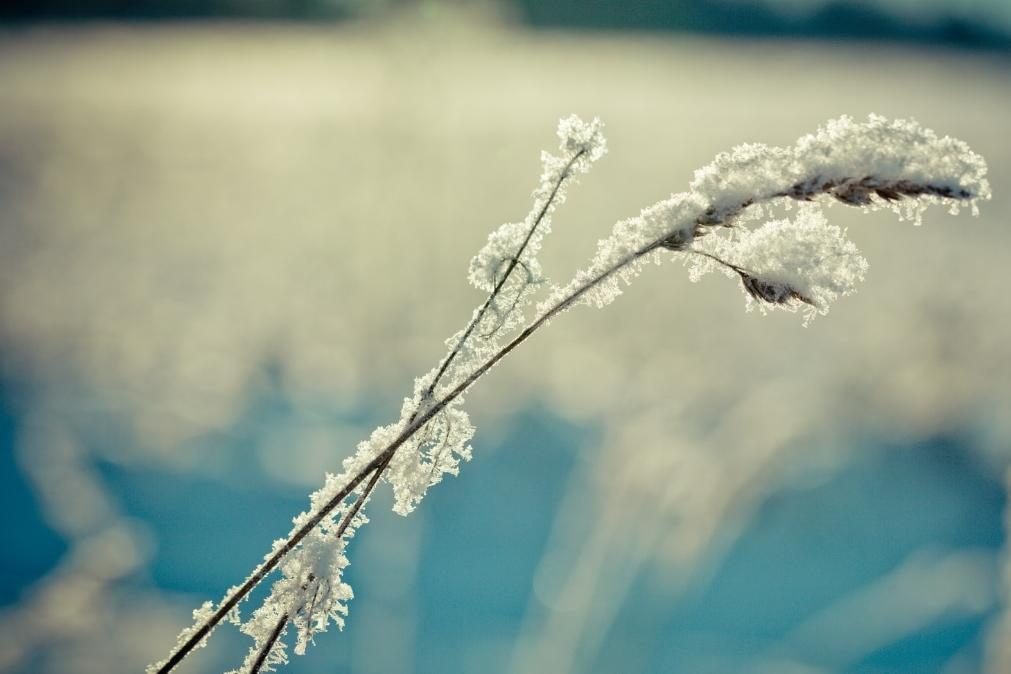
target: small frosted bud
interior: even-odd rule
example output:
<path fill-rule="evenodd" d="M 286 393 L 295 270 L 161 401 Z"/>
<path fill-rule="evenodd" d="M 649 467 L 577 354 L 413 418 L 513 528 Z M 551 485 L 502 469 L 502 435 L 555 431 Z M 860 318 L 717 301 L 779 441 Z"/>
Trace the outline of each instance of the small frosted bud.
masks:
<path fill-rule="evenodd" d="M 607 151 L 606 141 L 602 132 L 603 124 L 600 119 L 595 117 L 591 122 L 585 122 L 574 114 L 560 120 L 558 125 L 557 134 L 560 141 L 560 148 L 563 153 L 570 156 L 582 153 L 585 158 L 592 162 L 601 158 Z"/>

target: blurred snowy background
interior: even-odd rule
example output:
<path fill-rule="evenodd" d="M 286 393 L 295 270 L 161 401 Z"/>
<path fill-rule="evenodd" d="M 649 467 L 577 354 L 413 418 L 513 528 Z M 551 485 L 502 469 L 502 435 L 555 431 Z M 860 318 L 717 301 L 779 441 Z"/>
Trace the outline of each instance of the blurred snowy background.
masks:
<path fill-rule="evenodd" d="M 1011 672 L 1011 567 L 1005 545 L 1011 458 L 1011 121 L 1011 6 L 1000 0 L 829 4 L 810 0 L 694 2 L 405 2 L 16 0 L 0 10 L 0 493 L 0 672 L 135 672 L 165 655 L 193 608 L 243 578 L 306 503 L 306 496 L 374 426 L 395 418 L 415 376 L 429 369 L 480 298 L 464 280 L 468 261 L 494 226 L 523 216 L 559 116 L 602 117 L 612 150 L 560 208 L 542 259 L 560 281 L 585 262 L 614 222 L 686 186 L 694 169 L 741 141 L 787 144 L 839 114 L 907 117 L 967 141 L 989 161 L 994 195 L 978 219 L 931 210 L 922 227 L 832 208 L 872 265 L 863 289 L 805 329 L 796 316 L 745 314 L 739 289 L 722 277 L 693 284 L 676 264 L 650 270 L 613 307 L 568 313 L 489 376 L 467 399 L 476 426 L 475 458 L 404 520 L 389 512 L 387 494 L 372 503 L 370 523 L 352 545 L 349 578 L 357 593 L 346 632 L 327 635 L 288 672 L 692 673 Z M 210 672 L 239 665 L 248 643 L 224 627 L 181 671 Z"/>

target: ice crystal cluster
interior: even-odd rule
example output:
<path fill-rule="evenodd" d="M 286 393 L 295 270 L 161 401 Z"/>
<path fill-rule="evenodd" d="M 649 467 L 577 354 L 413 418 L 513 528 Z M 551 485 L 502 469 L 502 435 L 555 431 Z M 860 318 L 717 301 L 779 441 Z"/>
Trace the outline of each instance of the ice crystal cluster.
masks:
<path fill-rule="evenodd" d="M 565 199 L 567 188 L 607 152 L 600 121 L 584 122 L 573 115 L 558 124 L 559 153 L 542 155 L 542 172 L 530 212 L 522 221 L 499 226 L 469 264 L 470 283 L 488 295 L 463 329 L 447 340 L 448 353 L 433 370 L 418 378 L 395 423 L 377 428 L 311 498 L 310 509 L 295 518 L 289 536 L 280 540 L 246 581 L 229 591 L 219 606 L 204 604 L 168 659 L 148 671 L 167 672 L 204 641 L 223 618 L 239 623 L 237 606 L 266 575 L 280 571 L 267 599 L 240 627 L 255 643 L 240 671 L 254 673 L 286 662 L 284 636 L 290 627 L 296 632 L 294 653 L 300 654 L 332 621 L 342 628 L 352 590 L 342 579 L 348 542 L 366 520 L 361 511 L 381 477 L 393 487 L 395 512 L 407 515 L 445 474 L 457 475 L 461 461 L 470 460 L 474 428 L 462 406 L 462 394 L 493 366 L 554 317 L 581 302 L 601 307 L 614 300 L 645 264 L 673 257 L 687 263 L 692 280 L 718 269 L 738 282 L 750 308 L 802 310 L 805 321 L 826 312 L 832 301 L 853 292 L 868 266 L 843 230 L 827 222 L 822 208 L 834 202 L 869 210 L 887 207 L 918 223 L 924 209 L 932 203 L 969 204 L 975 212 L 977 201 L 991 197 L 984 161 L 963 142 L 935 134 L 911 121 L 891 121 L 875 115 L 861 122 L 842 116 L 788 148 L 744 144 L 697 171 L 688 191 L 671 196 L 616 224 L 587 267 L 566 284 L 550 284 L 537 258 L 555 210 Z M 786 217 L 770 217 L 776 205 L 802 204 Z M 524 315 L 540 289 L 544 297 L 531 318 Z"/>

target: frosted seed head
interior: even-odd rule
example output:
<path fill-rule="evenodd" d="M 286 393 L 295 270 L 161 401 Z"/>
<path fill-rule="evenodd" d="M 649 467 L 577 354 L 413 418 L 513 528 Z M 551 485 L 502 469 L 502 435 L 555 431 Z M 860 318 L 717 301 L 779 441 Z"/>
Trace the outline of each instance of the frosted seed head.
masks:
<path fill-rule="evenodd" d="M 962 141 L 946 137 L 939 138 L 932 130 L 923 127 L 913 120 L 889 120 L 878 115 L 870 115 L 865 122 L 857 122 L 846 116 L 830 121 L 813 134 L 800 138 L 795 147 L 795 156 L 804 173 L 826 183 L 840 184 L 849 181 L 865 181 L 855 192 L 868 191 L 867 197 L 874 194 L 883 204 L 906 197 L 927 197 L 929 201 L 948 199 L 974 200 L 989 199 L 991 194 L 985 161 Z"/>
<path fill-rule="evenodd" d="M 816 308 L 815 302 L 785 282 L 762 279 L 742 270 L 736 270 L 742 282 L 744 289 L 756 301 L 779 305 L 784 305 L 794 301 L 798 301 Z"/>
<path fill-rule="evenodd" d="M 715 236 L 696 242 L 692 249 L 700 253 L 692 262 L 691 276 L 694 281 L 704 274 L 717 269 L 741 281 L 749 309 L 757 306 L 760 310 L 779 309 L 795 311 L 802 307 L 806 324 L 816 315 L 827 313 L 830 303 L 839 297 L 851 294 L 866 273 L 867 264 L 853 243 L 846 238 L 844 229 L 828 224 L 818 206 L 808 205 L 799 210 L 795 219 L 771 221 L 754 230 L 743 229 L 726 236 Z"/>

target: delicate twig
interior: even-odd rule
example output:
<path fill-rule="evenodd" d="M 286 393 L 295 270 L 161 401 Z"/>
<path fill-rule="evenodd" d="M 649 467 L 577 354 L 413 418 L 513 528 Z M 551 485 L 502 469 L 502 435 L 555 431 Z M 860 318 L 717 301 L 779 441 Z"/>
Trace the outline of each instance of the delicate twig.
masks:
<path fill-rule="evenodd" d="M 617 245 L 608 248 L 606 241 L 588 271 L 581 272 L 568 288 L 558 290 L 552 301 L 519 333 L 468 374 L 438 400 L 432 400 L 436 387 L 466 344 L 496 300 L 551 207 L 575 162 L 588 150 L 584 148 L 574 153 L 557 178 L 506 270 L 422 392 L 416 409 L 403 423 L 398 434 L 380 450 L 332 496 L 312 513 L 255 571 L 241 586 L 237 587 L 205 621 L 188 633 L 185 641 L 156 671 L 160 674 L 170 671 L 268 574 L 371 474 L 370 482 L 339 525 L 337 536 L 342 536 L 401 446 L 506 356 L 557 315 L 575 304 L 600 285 L 602 290 L 615 283 L 612 277 L 629 279 L 630 267 L 660 248 L 702 255 L 738 273 L 753 298 L 784 305 L 791 298 L 814 305 L 813 301 L 785 284 L 771 282 L 711 253 L 693 248 L 692 243 L 712 228 L 734 226 L 737 216 L 751 205 L 783 197 L 807 202 L 824 193 L 848 205 L 874 205 L 874 196 L 886 202 L 925 195 L 952 199 L 989 198 L 983 161 L 955 140 L 943 149 L 966 153 L 951 184 L 967 177 L 978 193 L 949 187 L 942 182 L 953 177 L 944 173 L 939 184 L 901 179 L 881 179 L 876 177 L 823 179 L 818 174 L 780 189 L 767 181 L 748 195 L 714 193 L 707 179 L 720 174 L 712 166 L 697 182 L 702 189 L 657 205 L 637 219 L 616 225 Z M 928 133 L 925 140 L 919 136 L 906 140 L 918 149 L 928 148 L 939 153 L 940 142 Z M 263 662 L 289 619 L 290 611 L 270 634 L 267 649 L 256 658 Z M 899 125 L 891 131 L 905 140 L 916 128 Z M 845 117 L 836 124 L 835 133 L 854 132 Z M 700 203 L 710 204 L 691 215 L 690 208 Z M 781 183 L 796 179 L 784 169 Z M 867 127 L 883 124 L 881 118 L 872 117 Z M 598 304 L 606 303 L 610 298 L 594 297 Z M 862 175 L 863 168 L 849 174 Z"/>
<path fill-rule="evenodd" d="M 362 471 L 357 474 L 295 532 L 257 568 L 251 576 L 231 593 L 221 604 L 171 655 L 157 670 L 157 674 L 164 674 L 170 671 L 185 658 L 230 611 L 277 566 L 280 561 L 293 549 L 331 512 L 360 484 L 365 477 L 383 463 L 381 455 L 375 459 Z M 406 441 L 409 436 L 401 436 L 395 442 L 397 446 Z"/>
<path fill-rule="evenodd" d="M 379 465 L 373 473 L 372 477 L 363 491 L 355 501 L 351 508 L 345 515 L 335 533 L 337 539 L 341 538 L 349 526 L 351 521 L 358 513 L 375 488 L 382 473 L 389 464 L 389 459 L 384 463 Z M 284 613 L 279 620 L 268 639 L 262 647 L 248 674 L 258 674 L 275 643 L 290 619 L 290 613 Z M 306 619 L 311 620 L 312 606 Z M 314 580 L 310 577 L 310 582 Z"/>
<path fill-rule="evenodd" d="M 742 268 L 719 257 L 706 251 L 695 249 L 687 249 L 690 253 L 708 258 L 729 269 L 740 274 L 748 272 Z"/>
<path fill-rule="evenodd" d="M 580 149 L 569 160 L 556 181 L 549 196 L 544 202 L 527 234 L 515 255 L 512 256 L 504 274 L 496 284 L 489 296 L 472 319 L 454 347 L 441 364 L 435 376 L 426 389 L 423 399 L 430 398 L 438 382 L 445 373 L 450 365 L 460 352 L 466 341 L 477 327 L 515 269 L 528 245 L 550 208 L 565 180 L 569 177 L 573 165 L 586 153 L 586 149 Z"/>
<path fill-rule="evenodd" d="M 263 647 L 258 654 L 249 671 L 249 674 L 258 674 L 266 661 L 274 645 L 286 627 L 289 618 L 288 614 L 283 614 L 271 632 Z"/>
<path fill-rule="evenodd" d="M 458 385 L 438 401 L 416 414 L 396 438 L 391 442 L 314 514 L 238 588 L 219 607 L 157 671 L 161 674 L 171 671 L 231 609 L 263 579 L 292 550 L 370 474 L 381 466 L 386 467 L 398 449 L 432 418 L 463 393 L 476 381 L 547 322 L 573 305 L 589 291 L 628 265 L 657 249 L 667 247 L 666 243 L 679 235 L 685 229 L 680 222 L 669 230 L 577 287 L 541 314 L 513 339 L 473 371 Z M 700 226 L 703 221 L 714 222 L 714 209 L 708 209 L 696 217 L 695 225 Z M 726 212 L 736 214 L 755 203 L 755 199 L 749 199 Z M 766 198 L 784 197 L 799 198 L 792 193 L 793 187 Z M 444 362 L 439 374 L 444 373 L 453 354 L 459 353 L 459 344 Z M 466 334 L 472 333 L 476 322 L 472 322 Z M 798 190 L 797 194 L 813 194 L 812 189 L 805 192 Z M 824 192 L 836 185 L 823 185 Z M 510 272 L 517 266 L 512 263 L 506 273 Z M 486 301 L 481 310 L 485 310 L 491 301 Z M 501 289 L 502 281 L 495 288 Z"/>
<path fill-rule="evenodd" d="M 350 523 L 364 505 L 366 501 L 370 496 L 383 472 L 389 464 L 388 460 L 378 465 L 365 489 L 346 514 L 339 525 L 335 533 L 335 538 L 340 539 L 349 527 Z"/>
<path fill-rule="evenodd" d="M 466 387 L 459 387 L 450 395 L 423 413 L 421 407 L 410 416 L 405 431 L 357 474 L 304 525 L 293 534 L 279 550 L 260 566 L 254 574 L 223 602 L 210 618 L 157 670 L 158 674 L 170 672 L 235 605 L 259 583 L 291 550 L 356 488 L 370 472 L 373 476 L 362 497 L 356 500 L 354 507 L 343 519 L 336 533 L 338 539 L 345 532 L 353 516 L 364 503 L 364 498 L 371 492 L 383 472 L 389 465 L 398 448 L 428 421 L 463 392 L 476 378 L 468 378 Z M 520 259 L 528 244 L 545 217 L 565 180 L 571 175 L 571 168 L 587 151 L 582 148 L 571 157 L 555 182 L 551 192 L 540 209 L 516 254 L 510 258 L 508 267 L 442 364 L 422 397 L 422 401 L 429 400 L 436 386 L 503 288 L 516 267 L 522 264 Z M 283 628 L 289 618 L 285 613 L 279 626 Z"/>

